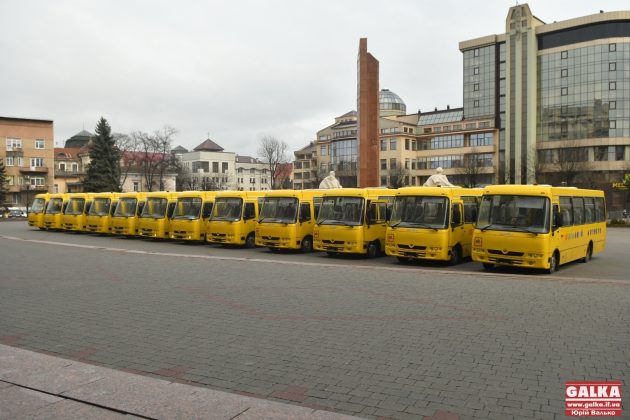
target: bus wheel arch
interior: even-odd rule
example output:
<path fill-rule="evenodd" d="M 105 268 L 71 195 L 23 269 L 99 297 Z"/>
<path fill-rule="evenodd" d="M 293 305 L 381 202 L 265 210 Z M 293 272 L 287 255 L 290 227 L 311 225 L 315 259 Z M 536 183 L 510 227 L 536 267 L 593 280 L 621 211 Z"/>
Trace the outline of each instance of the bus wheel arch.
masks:
<path fill-rule="evenodd" d="M 580 261 L 584 263 L 588 263 L 592 258 L 593 250 L 593 242 L 591 241 L 589 241 L 589 243 L 587 247 L 585 255 Z"/>

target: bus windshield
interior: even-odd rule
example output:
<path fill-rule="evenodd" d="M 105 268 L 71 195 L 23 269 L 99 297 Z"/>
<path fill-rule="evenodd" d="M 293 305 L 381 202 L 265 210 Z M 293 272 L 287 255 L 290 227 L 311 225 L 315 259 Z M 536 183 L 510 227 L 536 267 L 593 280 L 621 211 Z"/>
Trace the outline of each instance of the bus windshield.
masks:
<path fill-rule="evenodd" d="M 104 216 L 109 214 L 110 202 L 111 202 L 109 198 L 95 198 L 93 201 L 88 213 L 90 215 Z"/>
<path fill-rule="evenodd" d="M 318 224 L 335 224 L 353 226 L 357 226 L 362 224 L 363 220 L 362 216 L 363 210 L 364 199 L 360 197 L 323 197 L 317 221 Z"/>
<path fill-rule="evenodd" d="M 264 200 L 258 223 L 295 223 L 297 215 L 298 202 L 297 198 L 283 197 L 269 197 L 264 199 Z"/>
<path fill-rule="evenodd" d="M 395 198 L 392 216 L 390 220 L 390 226 L 394 227 L 396 226 L 416 228 L 423 228 L 442 229 L 447 226 L 448 204 L 448 199 L 444 197 L 418 196 L 397 196 Z"/>
<path fill-rule="evenodd" d="M 186 198 L 179 198 L 172 217 L 174 219 L 199 219 L 202 206 L 202 199 L 197 197 L 190 197 Z"/>
<path fill-rule="evenodd" d="M 45 200 L 41 198 L 35 198 L 31 206 L 30 211 L 30 212 L 35 213 L 42 213 L 44 209 Z"/>
<path fill-rule="evenodd" d="M 166 198 L 151 197 L 147 199 L 146 205 L 144 207 L 141 216 L 143 218 L 164 218 L 166 213 L 167 207 L 168 202 Z"/>
<path fill-rule="evenodd" d="M 545 233 L 549 231 L 549 199 L 545 197 L 514 195 L 493 195 L 489 196 L 483 196 L 480 206 L 477 228 L 483 230 L 489 229 L 494 230 L 519 231 L 535 233 Z"/>
<path fill-rule="evenodd" d="M 48 214 L 57 214 L 61 213 L 63 201 L 61 198 L 53 198 L 49 200 L 45 213 Z"/>
<path fill-rule="evenodd" d="M 243 200 L 240 198 L 216 198 L 213 210 L 212 220 L 236 221 L 240 220 L 241 216 Z"/>
<path fill-rule="evenodd" d="M 114 215 L 116 217 L 131 217 L 135 215 L 135 211 L 137 202 L 137 199 L 133 198 L 123 198 L 118 201 Z"/>
<path fill-rule="evenodd" d="M 85 199 L 81 198 L 70 198 L 66 207 L 65 214 L 70 215 L 79 215 L 83 213 L 83 211 L 85 203 Z"/>

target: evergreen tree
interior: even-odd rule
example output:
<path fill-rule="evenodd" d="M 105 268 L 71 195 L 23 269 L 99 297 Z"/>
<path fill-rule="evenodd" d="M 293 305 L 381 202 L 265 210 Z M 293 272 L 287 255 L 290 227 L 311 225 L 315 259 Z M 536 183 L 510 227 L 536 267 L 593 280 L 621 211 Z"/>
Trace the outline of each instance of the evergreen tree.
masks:
<path fill-rule="evenodd" d="M 98 123 L 95 131 L 96 135 L 92 142 L 89 151 L 90 162 L 88 166 L 84 183 L 84 192 L 114 192 L 119 191 L 120 175 L 120 161 L 121 153 L 116 146 L 114 138 L 111 133 L 111 128 L 107 120 L 102 117 Z"/>
<path fill-rule="evenodd" d="M 4 163 L 1 159 L 0 161 L 0 204 L 1 206 L 5 202 L 6 196 L 8 192 L 6 176 L 5 168 Z"/>

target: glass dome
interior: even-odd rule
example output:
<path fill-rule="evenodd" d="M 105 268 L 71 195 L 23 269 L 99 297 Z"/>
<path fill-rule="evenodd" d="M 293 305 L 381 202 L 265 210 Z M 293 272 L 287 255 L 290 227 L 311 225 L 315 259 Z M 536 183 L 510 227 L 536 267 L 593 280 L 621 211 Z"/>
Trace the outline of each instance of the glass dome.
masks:
<path fill-rule="evenodd" d="M 406 114 L 406 105 L 402 99 L 395 93 L 387 89 L 382 89 L 379 93 L 379 109 L 381 112 L 381 114 L 395 115 Z"/>

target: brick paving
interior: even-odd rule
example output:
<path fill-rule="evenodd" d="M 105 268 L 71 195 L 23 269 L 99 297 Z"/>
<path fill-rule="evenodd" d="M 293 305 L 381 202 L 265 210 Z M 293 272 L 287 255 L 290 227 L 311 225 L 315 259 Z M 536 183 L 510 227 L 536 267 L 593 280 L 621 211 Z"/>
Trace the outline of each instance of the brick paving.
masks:
<path fill-rule="evenodd" d="M 58 246 L 0 238 L 0 343 L 141 374 L 257 397 L 368 418 L 414 419 L 515 418 L 563 418 L 565 380 L 620 380 L 627 384 L 630 365 L 630 282 L 593 282 L 522 275 L 485 276 L 462 272 L 431 272 L 410 268 L 374 269 L 347 261 L 347 266 L 282 265 L 260 261 L 209 260 Z M 94 243 L 91 236 L 55 234 L 53 240 L 76 243 Z M 116 246 L 111 238 L 98 238 L 106 248 Z M 170 252 L 187 253 L 186 246 Z M 141 242 L 143 248 L 152 247 L 150 242 Z"/>

